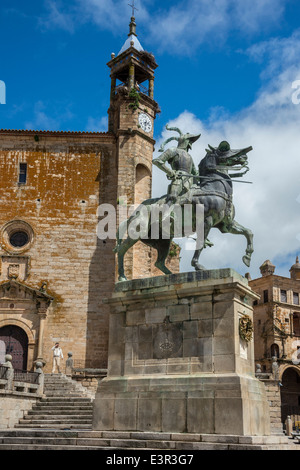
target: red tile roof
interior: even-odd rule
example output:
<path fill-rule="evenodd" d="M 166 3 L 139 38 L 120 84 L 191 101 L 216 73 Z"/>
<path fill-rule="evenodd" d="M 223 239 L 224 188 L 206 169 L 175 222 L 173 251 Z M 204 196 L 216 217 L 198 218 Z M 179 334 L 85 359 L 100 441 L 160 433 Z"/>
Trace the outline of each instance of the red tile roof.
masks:
<path fill-rule="evenodd" d="M 18 133 L 19 134 L 30 134 L 35 135 L 39 134 L 48 135 L 72 135 L 77 136 L 94 135 L 111 137 L 114 135 L 108 132 L 94 132 L 66 131 L 62 131 L 40 130 L 33 130 L 11 129 L 0 129 L 0 134 Z"/>

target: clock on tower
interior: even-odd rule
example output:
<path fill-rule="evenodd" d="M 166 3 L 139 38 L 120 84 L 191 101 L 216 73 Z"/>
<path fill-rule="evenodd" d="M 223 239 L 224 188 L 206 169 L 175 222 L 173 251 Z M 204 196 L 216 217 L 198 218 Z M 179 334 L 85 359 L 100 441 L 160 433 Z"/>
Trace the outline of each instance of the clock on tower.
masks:
<path fill-rule="evenodd" d="M 142 113 L 140 113 L 139 116 L 139 124 L 142 130 L 146 132 L 146 133 L 150 133 L 152 130 L 152 121 L 148 114 Z"/>

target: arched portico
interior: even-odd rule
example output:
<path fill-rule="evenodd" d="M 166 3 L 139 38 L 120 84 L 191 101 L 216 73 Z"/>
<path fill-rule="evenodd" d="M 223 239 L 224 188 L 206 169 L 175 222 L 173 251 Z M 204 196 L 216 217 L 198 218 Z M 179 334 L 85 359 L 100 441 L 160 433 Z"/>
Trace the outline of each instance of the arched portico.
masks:
<path fill-rule="evenodd" d="M 4 352 L 13 356 L 13 364 L 14 368 L 25 370 L 31 370 L 37 360 L 42 361 L 44 328 L 45 323 L 52 298 L 44 291 L 34 289 L 15 280 L 10 280 L 0 284 L 0 352 L 3 357 Z"/>
<path fill-rule="evenodd" d="M 27 370 L 28 352 L 28 337 L 26 333 L 23 329 L 15 325 L 9 324 L 0 328 L 0 341 L 5 347 L 5 354 L 10 354 L 12 357 L 12 364 L 14 369 L 19 370 Z"/>
<path fill-rule="evenodd" d="M 281 377 L 281 386 L 280 390 L 281 396 L 281 414 L 282 422 L 284 423 L 288 415 L 300 415 L 300 371 L 298 367 L 294 366 L 286 366 L 282 372 Z"/>

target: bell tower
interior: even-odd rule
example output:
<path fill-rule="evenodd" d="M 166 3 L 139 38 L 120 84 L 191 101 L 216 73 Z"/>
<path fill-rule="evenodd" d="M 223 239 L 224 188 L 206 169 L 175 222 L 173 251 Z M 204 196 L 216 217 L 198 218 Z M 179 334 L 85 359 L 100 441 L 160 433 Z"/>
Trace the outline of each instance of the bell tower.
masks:
<path fill-rule="evenodd" d="M 116 136 L 118 180 L 118 193 L 117 197 L 119 202 L 126 200 L 128 205 L 138 204 L 151 197 L 152 177 L 152 162 L 154 146 L 153 133 L 154 121 L 159 110 L 159 106 L 154 99 L 154 71 L 158 67 L 153 54 L 144 50 L 136 34 L 136 24 L 133 5 L 133 14 L 130 21 L 128 37 L 117 56 L 113 53 L 111 60 L 107 64 L 111 71 L 111 82 L 110 105 L 108 112 L 109 118 L 109 132 Z M 148 249 L 142 243 L 138 243 L 128 254 L 125 259 L 126 275 L 128 279 L 145 277 L 149 277 L 151 270 L 151 257 Z"/>

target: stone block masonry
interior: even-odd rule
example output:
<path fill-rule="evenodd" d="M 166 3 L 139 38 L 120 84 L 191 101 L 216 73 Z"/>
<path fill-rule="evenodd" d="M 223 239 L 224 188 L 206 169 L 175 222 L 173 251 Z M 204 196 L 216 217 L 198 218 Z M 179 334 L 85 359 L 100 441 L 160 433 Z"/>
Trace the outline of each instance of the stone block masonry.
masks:
<path fill-rule="evenodd" d="M 270 435 L 269 409 L 264 385 L 254 377 L 254 360 L 253 337 L 247 344 L 240 335 L 240 319 L 245 316 L 252 319 L 252 302 L 258 297 L 250 289 L 246 280 L 231 269 L 180 274 L 119 283 L 111 299 L 107 301 L 111 309 L 110 322 L 108 376 L 99 385 L 94 404 L 94 430 L 140 431 L 248 435 Z"/>
<path fill-rule="evenodd" d="M 121 98 L 114 109 L 115 133 L 91 133 L 32 131 L 0 131 L 0 168 L 2 176 L 0 186 L 1 197 L 0 216 L 0 252 L 1 272 L 0 281 L 4 282 L 12 278 L 36 290 L 43 287 L 53 299 L 51 306 L 46 312 L 33 305 L 29 314 L 27 309 L 10 309 L 15 300 L 10 296 L 4 309 L 0 308 L 0 327 L 11 325 L 25 330 L 28 337 L 28 351 L 26 368 L 31 369 L 36 358 L 46 362 L 45 372 L 51 371 L 51 347 L 58 340 L 65 354 L 72 351 L 74 360 L 93 368 L 106 368 L 108 345 L 108 307 L 102 303 L 102 299 L 110 296 L 114 289 L 116 274 L 115 240 L 99 240 L 96 232 L 98 221 L 97 209 L 100 204 L 110 204 L 116 208 L 121 197 L 126 197 L 128 204 L 138 204 L 151 196 L 152 162 L 154 139 L 137 127 L 139 111 L 147 109 L 153 121 L 155 117 L 154 102 L 143 97 L 140 102 L 141 108 L 134 111 L 129 106 L 131 101 Z M 154 266 L 157 254 L 140 242 L 124 257 L 127 279 L 137 279 L 160 274 Z M 26 230 L 29 241 L 22 246 L 13 246 L 9 237 Z M 179 261 L 178 256 L 167 261 L 173 271 L 179 272 Z"/>
<path fill-rule="evenodd" d="M 116 186 L 117 182 L 115 160 L 115 138 L 110 134 L 40 133 L 37 141 L 33 132 L 10 132 L 0 134 L 1 200 L 0 214 L 1 240 L 0 256 L 13 256 L 16 265 L 16 257 L 26 257 L 26 275 L 19 281 L 38 290 L 45 283 L 47 291 L 54 299 L 47 314 L 42 343 L 42 357 L 46 362 L 45 372 L 51 370 L 51 347 L 59 340 L 66 359 L 68 351 L 72 351 L 73 357 L 94 367 L 105 367 L 107 359 L 108 331 L 108 309 L 101 301 L 114 289 L 115 271 L 114 240 L 102 241 L 97 238 L 97 208 L 102 203 L 116 204 L 117 197 Z M 39 315 L 30 315 L 22 311 L 12 310 L 0 311 L 0 327 L 12 324 L 30 331 L 29 348 L 34 351 L 30 359 L 36 359 L 39 339 L 40 323 Z M 22 249 L 11 246 L 5 237 L 5 227 L 7 223 L 22 220 L 31 227 L 33 235 L 29 243 Z M 27 181 L 23 184 L 18 183 L 19 162 L 27 163 Z M 7 281 L 7 272 L 2 270 L 1 277 L 2 282 Z M 30 360 L 27 365 L 28 370 L 33 366 Z"/>
<path fill-rule="evenodd" d="M 33 405 L 37 402 L 37 398 L 29 397 L 29 393 L 27 397 L 16 392 L 6 392 L 0 391 L 0 429 L 12 429 L 25 415 L 28 411 L 32 409 Z"/>

